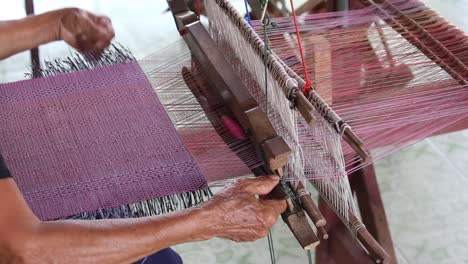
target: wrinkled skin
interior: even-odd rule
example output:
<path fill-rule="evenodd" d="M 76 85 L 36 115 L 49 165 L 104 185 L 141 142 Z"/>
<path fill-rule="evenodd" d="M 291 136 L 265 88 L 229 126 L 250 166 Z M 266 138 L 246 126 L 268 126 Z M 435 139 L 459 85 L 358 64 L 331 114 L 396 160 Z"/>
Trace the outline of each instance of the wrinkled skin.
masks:
<path fill-rule="evenodd" d="M 205 205 L 205 209 L 213 211 L 214 215 L 213 220 L 214 236 L 220 237 L 240 242 L 253 241 L 267 236 L 269 230 L 276 222 L 280 213 L 284 212 L 287 206 L 285 200 L 262 200 L 257 198 L 258 195 L 266 195 L 279 183 L 279 176 L 270 176 L 268 177 L 261 177 L 254 179 L 243 179 L 228 187 L 214 197 L 210 202 Z"/>
<path fill-rule="evenodd" d="M 43 222 L 36 218 L 24 200 L 15 182 L 11 178 L 0 180 L 0 260 L 10 259 L 7 263 L 110 263 L 132 263 L 148 255 L 170 246 L 218 237 L 238 241 L 252 241 L 266 236 L 269 230 L 286 207 L 285 200 L 260 200 L 255 196 L 266 194 L 280 181 L 277 177 L 260 177 L 255 179 L 241 180 L 217 194 L 212 200 L 198 207 L 157 216 L 132 219 L 116 219 L 81 221 L 77 220 L 68 220 Z"/>
<path fill-rule="evenodd" d="M 62 10 L 57 34 L 57 38 L 63 40 L 71 46 L 81 51 L 100 50 L 109 46 L 115 34 L 112 25 L 111 20 L 105 16 L 99 16 L 83 10 L 75 8 L 68 8 Z"/>

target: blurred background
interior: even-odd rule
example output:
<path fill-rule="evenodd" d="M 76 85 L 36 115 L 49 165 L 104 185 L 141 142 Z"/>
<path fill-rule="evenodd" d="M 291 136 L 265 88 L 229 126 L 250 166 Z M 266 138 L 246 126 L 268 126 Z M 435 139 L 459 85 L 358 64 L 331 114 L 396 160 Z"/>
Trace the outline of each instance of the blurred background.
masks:
<path fill-rule="evenodd" d="M 377 175 L 392 235 L 401 264 L 412 263 L 439 264 L 468 263 L 468 173 L 468 130 L 455 133 L 429 138 L 380 161 L 376 165 Z M 112 20 L 115 29 L 117 41 L 130 48 L 137 59 L 141 59 L 176 41 L 179 37 L 170 13 L 163 13 L 167 8 L 166 2 L 162 0 L 38 0 L 34 2 L 36 14 L 64 7 L 78 7 L 109 16 Z M 206 242 L 191 243 L 175 247 L 186 263 L 202 263 L 209 264 L 220 263 L 265 264 L 270 263 L 267 239 L 251 243 L 240 244 L 219 239 L 214 239 Z M 285 225 L 280 220 L 273 230 L 277 263 L 307 263 L 307 255 L 299 246 Z M 456 25 L 468 32 L 468 0 L 423 0 L 430 6 Z M 30 63 L 29 52 L 25 52 L 0 61 L 0 82 L 9 82 L 24 79 Z M 3 0 L 0 9 L 0 20 L 18 19 L 25 16 L 24 0 Z M 41 59 L 50 59 L 69 55 L 73 51 L 62 42 L 57 42 L 40 47 Z M 236 6 L 243 10 L 243 0 L 231 0 Z M 0 45 L 10 45 L 10 43 L 0 43 Z M 297 0 L 297 5 L 304 1 Z"/>

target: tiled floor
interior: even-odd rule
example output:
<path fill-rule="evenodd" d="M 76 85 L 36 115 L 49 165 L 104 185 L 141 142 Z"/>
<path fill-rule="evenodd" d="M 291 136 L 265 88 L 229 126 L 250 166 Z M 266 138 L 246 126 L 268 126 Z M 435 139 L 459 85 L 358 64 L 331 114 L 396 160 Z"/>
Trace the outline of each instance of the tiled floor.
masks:
<path fill-rule="evenodd" d="M 466 224 L 468 216 L 468 130 L 456 133 L 430 138 L 403 150 L 378 162 L 376 168 L 391 230 L 401 263 L 438 263 L 468 263 L 468 228 Z M 171 16 L 163 13 L 166 7 L 164 0 L 82 0 L 78 1 L 50 0 L 41 0 L 36 3 L 37 12 L 73 5 L 109 15 L 113 20 L 118 41 L 130 47 L 138 59 L 142 58 L 171 43 L 178 35 L 175 30 Z M 214 239 L 209 241 L 182 245 L 176 247 L 187 263 L 220 263 L 265 264 L 270 263 L 267 242 L 263 240 L 252 243 L 239 244 L 219 239 Z M 284 224 L 277 224 L 273 230 L 278 263 L 307 263 L 307 257 L 294 240 Z M 468 31 L 468 0 L 426 0 L 427 3 L 455 24 Z M 29 63 L 27 53 L 23 53 L 0 62 L 0 82 L 22 79 Z M 0 6 L 0 19 L 11 19 L 23 16 L 23 0 L 13 0 Z M 55 43 L 41 48 L 42 58 L 65 56 L 70 50 L 62 43 Z M 242 7 L 242 0 L 232 0 L 237 4 Z"/>

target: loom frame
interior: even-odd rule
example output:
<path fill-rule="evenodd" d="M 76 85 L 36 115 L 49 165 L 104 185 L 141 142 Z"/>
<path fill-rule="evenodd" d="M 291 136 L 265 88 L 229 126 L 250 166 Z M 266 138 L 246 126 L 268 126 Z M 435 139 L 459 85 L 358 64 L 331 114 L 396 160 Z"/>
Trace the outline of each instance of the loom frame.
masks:
<path fill-rule="evenodd" d="M 202 61 L 206 64 L 211 65 L 203 72 L 208 75 L 208 79 L 214 78 L 216 81 L 219 68 L 226 68 L 219 71 L 228 71 L 232 75 L 236 75 L 234 71 L 224 61 L 224 56 L 218 51 L 214 51 L 220 55 L 208 59 L 208 53 L 217 48 L 201 23 L 197 20 L 197 16 L 189 10 L 183 0 L 168 0 L 169 5 L 174 17 L 179 32 L 183 37 L 195 58 Z M 293 205 L 291 199 L 287 199 L 289 205 L 289 210 L 281 216 L 304 249 L 310 249 L 318 244 L 318 239 L 311 230 L 307 230 L 309 225 L 305 224 L 306 221 L 299 219 L 305 219 L 305 215 L 301 208 Z M 357 239 L 367 251 L 372 259 L 378 263 L 388 263 L 388 255 L 367 230 L 363 225 L 356 230 Z M 350 129 L 344 129 L 343 138 L 355 149 L 361 149 L 362 142 L 359 139 Z M 310 97 L 314 95 L 318 101 L 319 107 L 324 107 L 330 110 L 326 112 L 334 114 L 339 122 L 343 122 L 326 104 L 316 93 L 312 91 Z M 245 89 L 242 84 L 238 83 L 234 87 L 231 83 L 223 82 L 227 86 L 231 84 L 232 88 L 227 89 L 232 93 L 245 93 L 245 91 L 235 91 L 238 89 Z M 327 231 L 321 226 L 317 226 L 318 230 L 322 233 L 322 238 L 327 240 L 328 236 Z M 363 159 L 366 163 L 368 155 L 365 150 L 360 151 L 356 151 Z M 304 107 L 296 106 L 306 120 L 309 112 L 303 113 Z M 239 122 L 245 130 L 249 130 L 249 125 L 239 119 Z M 360 223 L 357 217 L 351 214 L 352 222 Z M 262 143 L 254 138 L 252 142 L 255 146 Z M 310 207 L 305 211 L 311 214 L 319 211 L 312 210 Z M 313 204 L 310 194 L 306 195 L 308 202 Z M 204 45 L 210 47 L 210 51 L 202 51 Z M 229 102 L 225 102 L 229 105 L 231 109 L 236 105 Z M 276 174 L 282 175 L 281 170 L 276 170 Z M 308 100 L 299 100 L 295 103 L 302 102 L 308 102 Z M 221 64 L 216 67 L 213 66 L 216 62 Z M 299 96 L 304 96 L 297 88 Z M 252 123 L 257 123 L 257 120 L 251 119 Z M 296 74 L 285 66 L 291 72 L 287 74 Z M 220 92 L 215 89 L 211 89 L 212 92 Z M 215 82 L 210 86 L 218 86 Z M 305 109 L 313 109 L 312 105 Z M 241 115 L 236 115 L 236 117 L 242 119 Z M 303 243 L 310 240 L 313 243 Z M 193 31 L 191 28 L 197 28 Z M 306 232 L 298 232 L 302 230 Z"/>
<path fill-rule="evenodd" d="M 389 254 L 389 258 L 383 260 L 384 263 L 396 263 L 396 257 L 384 209 L 377 182 L 374 167 L 371 165 L 355 172 L 348 177 L 353 191 L 357 198 L 362 218 L 365 225 L 369 227 L 369 232 L 358 232 L 357 237 L 367 250 L 364 249 L 354 240 L 340 220 L 326 204 L 322 198 L 319 205 L 323 212 L 326 212 L 326 218 L 329 223 L 325 232 L 330 232 L 331 239 L 327 240 L 318 247 L 316 257 L 317 263 L 372 263 L 382 261 L 378 257 L 378 255 L 386 252 L 378 252 L 373 250 L 378 248 L 373 237 L 375 237 L 377 241 Z M 457 64 L 456 59 L 451 58 L 447 61 L 442 60 L 442 64 L 438 64 L 453 77 L 459 80 L 461 84 L 466 84 L 466 78 L 463 79 L 466 73 L 462 67 L 455 67 L 454 71 L 450 66 Z M 325 4 L 328 11 L 336 11 L 339 6 L 333 1 L 328 1 L 325 3 L 314 2 L 308 6 L 319 9 L 319 5 Z M 454 131 L 468 127 L 468 120 L 464 119 L 446 129 L 441 133 Z M 374 2 L 371 0 L 354 1 L 347 1 L 349 6 L 356 9 L 356 6 L 364 7 L 363 2 Z M 273 7 L 269 6 L 267 10 L 273 10 L 273 15 L 279 15 L 283 14 Z M 435 57 L 431 54 L 419 47 L 428 57 Z M 259 12 L 254 8 L 252 12 L 254 18 Z M 255 0 L 250 2 L 255 4 Z M 385 1 L 377 1 L 381 3 Z"/>
<path fill-rule="evenodd" d="M 203 72 L 209 82 L 205 86 L 211 95 L 229 108 L 235 118 L 250 137 L 252 143 L 259 151 L 264 160 L 266 165 L 252 171 L 256 176 L 275 173 L 282 177 L 284 167 L 288 160 L 289 148 L 283 139 L 276 134 L 265 113 L 261 110 L 240 79 L 216 46 L 214 41 L 194 13 L 190 11 L 183 0 L 168 0 L 169 7 L 173 14 L 177 26 L 192 54 L 192 60 L 201 66 Z M 297 203 L 287 196 L 283 186 L 279 185 L 265 198 L 272 199 L 286 199 L 288 203 L 288 209 L 282 214 L 282 218 L 302 247 L 307 250 L 314 248 L 319 244 L 319 240 L 308 221 L 306 215 L 313 219 L 320 219 L 313 224 L 318 224 L 320 228 L 324 223 L 323 217 L 320 213 L 308 192 L 304 192 L 304 187 L 291 190 L 296 192 L 302 190 L 301 203 L 306 205 L 306 211 Z M 194 87 L 186 81 L 186 83 L 193 92 Z M 195 91 L 194 96 L 199 92 Z"/>

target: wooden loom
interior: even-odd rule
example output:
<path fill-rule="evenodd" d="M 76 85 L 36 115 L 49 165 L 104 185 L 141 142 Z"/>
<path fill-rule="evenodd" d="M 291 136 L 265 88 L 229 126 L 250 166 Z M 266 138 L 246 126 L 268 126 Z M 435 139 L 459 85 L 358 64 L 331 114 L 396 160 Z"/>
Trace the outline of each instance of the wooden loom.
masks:
<path fill-rule="evenodd" d="M 223 54 L 217 49 L 216 45 L 204 27 L 199 21 L 195 13 L 191 12 L 183 1 L 167 1 L 173 13 L 178 28 L 192 53 L 192 60 L 202 66 L 202 70 L 208 80 L 208 85 L 204 85 L 206 90 L 192 85 L 191 89 L 202 105 L 201 101 L 207 101 L 211 104 L 221 103 L 227 105 L 233 116 L 247 133 L 254 145 L 258 147 L 263 155 L 267 165 L 262 171 L 253 171 L 257 175 L 274 172 L 280 175 L 282 174 L 282 167 L 287 163 L 287 156 L 290 150 L 282 138 L 275 133 L 267 117 L 259 108 L 256 102 L 249 94 L 239 78 L 224 58 Z M 304 249 L 310 249 L 316 246 L 319 240 L 308 223 L 304 211 L 312 219 L 322 239 L 327 239 L 328 235 L 324 227 L 325 221 L 308 193 L 304 191 L 304 187 L 301 183 L 294 191 L 300 198 L 300 206 L 288 199 L 289 210 L 281 216 Z M 385 263 L 388 258 L 386 253 L 364 227 L 358 230 L 357 238 L 377 263 Z M 313 107 L 298 89 L 296 97 L 297 108 L 309 123 L 314 123 L 314 117 L 310 112 Z M 347 137 L 352 146 L 359 150 L 359 144 L 352 140 L 357 137 L 349 129 Z M 273 198 L 285 198 L 284 191 L 277 187 L 273 192 Z M 365 156 L 365 150 L 357 151 Z"/>
<path fill-rule="evenodd" d="M 396 263 L 397 261 L 384 209 L 377 182 L 374 167 L 370 165 L 350 175 L 349 180 L 353 191 L 357 199 L 363 222 L 372 236 L 368 235 L 366 239 L 360 239 L 361 244 L 356 242 L 336 215 L 328 206 L 324 200 L 320 198 L 319 205 L 320 209 L 324 214 L 327 222 L 326 231 L 320 223 L 319 233 L 325 234 L 331 238 L 321 240 L 316 252 L 316 263 L 371 263 L 375 262 Z M 200 56 L 200 51 L 195 51 L 192 41 L 198 41 L 205 45 L 211 41 L 208 34 L 204 38 L 194 34 L 191 27 L 200 27 L 195 25 L 197 18 L 192 13 L 190 20 L 186 20 L 188 9 L 180 9 L 172 8 L 179 28 L 185 33 L 184 38 L 191 49 L 194 57 Z M 312 12 L 316 8 L 320 10 L 326 8 L 330 11 L 337 11 L 338 6 L 335 1 L 308 1 L 302 8 L 300 12 Z M 464 68 L 459 66 L 456 59 L 449 58 L 447 71 L 453 76 L 452 69 L 459 75 L 465 78 L 461 83 L 466 83 L 466 72 Z M 437 134 L 446 133 L 468 128 L 468 120 L 465 119 L 445 129 Z M 359 8 L 376 3 L 372 1 L 352 1 L 348 4 L 352 8 Z M 409 27 L 423 28 L 403 15 L 398 21 Z M 268 9 L 272 15 L 280 16 L 286 14 L 270 2 Z M 250 1 L 253 7 L 252 16 L 259 18 L 260 11 L 256 7 L 256 1 Z M 424 53 L 430 57 L 435 55 L 413 41 L 412 43 Z M 295 230 L 301 230 L 301 228 L 295 229 L 294 227 L 297 223 L 288 222 L 286 217 L 286 222 L 296 236 Z M 432 43 L 433 39 L 424 39 L 421 41 Z M 320 215 L 320 213 L 309 214 L 310 217 Z M 236 94 L 236 87 L 230 91 Z M 307 106 L 302 106 L 302 110 L 307 109 Z M 314 240 L 312 233 L 309 240 Z M 439 65 L 445 69 L 447 65 Z M 309 231 L 300 233 L 305 235 Z"/>
<path fill-rule="evenodd" d="M 295 204 L 289 200 L 289 212 L 282 216 L 302 246 L 308 249 L 318 244 L 318 239 L 308 224 L 303 211 L 305 210 L 316 226 L 322 238 L 317 249 L 316 259 L 317 263 L 396 263 L 396 257 L 376 179 L 375 172 L 373 166 L 368 166 L 348 176 L 349 180 L 357 199 L 363 222 L 367 228 L 360 228 L 357 237 L 360 243 L 356 242 L 336 215 L 327 205 L 322 198 L 319 202 L 319 206 L 325 217 L 327 224 L 325 228 L 321 213 L 315 209 L 315 205 L 308 195 L 301 195 L 302 204 Z M 203 72 L 209 81 L 205 91 L 199 87 L 191 87 L 192 91 L 202 97 L 212 96 L 208 101 L 227 105 L 233 116 L 245 131 L 250 131 L 249 136 L 254 145 L 258 146 L 268 165 L 261 171 L 253 171 L 258 175 L 274 171 L 281 175 L 281 169 L 287 161 L 285 157 L 289 152 L 288 148 L 272 128 L 268 119 L 248 93 L 239 79 L 216 46 L 208 33 L 198 20 L 197 16 L 186 7 L 183 1 L 171 0 L 169 3 L 179 30 L 183 36 L 192 53 L 193 60 L 200 63 Z M 425 50 L 423 46 L 413 43 L 417 47 L 425 54 L 431 58 L 439 52 L 450 55 L 439 65 L 452 75 L 461 76 L 460 83 L 466 83 L 467 73 L 464 68 L 459 66 L 457 60 L 450 57 L 451 52 L 441 48 L 433 54 L 432 50 Z M 314 122 L 313 115 L 308 113 L 312 106 L 298 94 L 297 108 L 310 123 Z M 464 129 L 468 127 L 468 120 L 464 119 L 444 130 L 438 134 Z M 353 8 L 359 8 L 368 5 L 375 5 L 375 1 L 352 1 L 348 4 Z M 423 27 L 403 15 L 398 22 L 410 27 Z M 336 11 L 337 5 L 328 0 L 327 6 L 330 11 Z M 284 190 L 277 188 L 275 197 L 285 197 Z M 422 39 L 422 43 L 432 43 L 436 41 L 429 39 Z M 305 192 L 299 190 L 295 190 L 297 194 Z M 359 153 L 359 145 L 354 149 Z"/>

